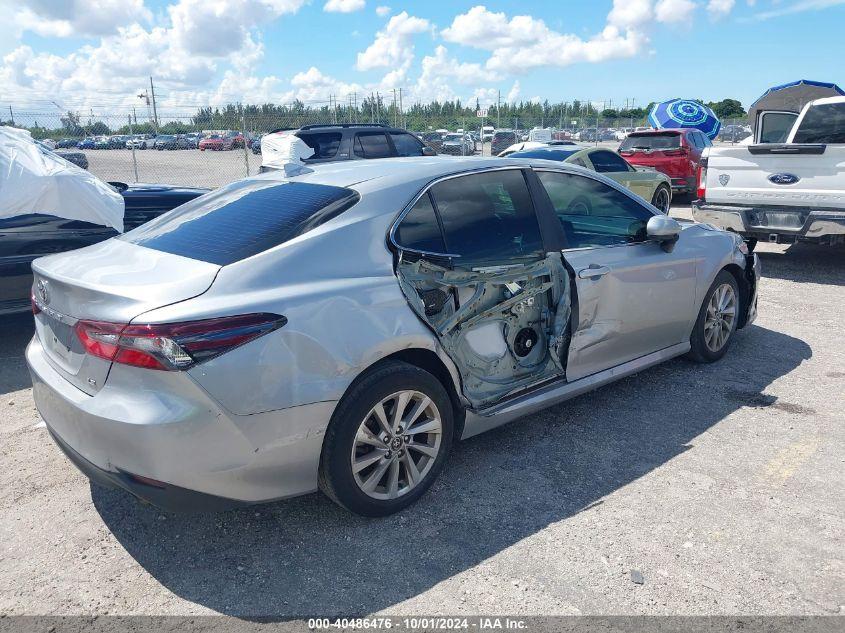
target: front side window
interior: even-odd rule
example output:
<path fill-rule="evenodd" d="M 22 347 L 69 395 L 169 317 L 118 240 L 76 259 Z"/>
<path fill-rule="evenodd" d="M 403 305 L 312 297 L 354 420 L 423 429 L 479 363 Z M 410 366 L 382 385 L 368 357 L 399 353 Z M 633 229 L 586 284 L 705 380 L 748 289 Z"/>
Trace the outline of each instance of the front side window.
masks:
<path fill-rule="evenodd" d="M 596 172 L 602 173 L 623 172 L 630 171 L 627 162 L 621 156 L 609 151 L 602 150 L 593 152 L 588 156 L 594 167 Z"/>
<path fill-rule="evenodd" d="M 224 266 L 252 256 L 279 245 L 321 225 L 350 208 L 358 201 L 359 195 L 351 189 L 307 183 L 246 180 L 234 183 L 197 198 L 119 237 L 125 241 L 155 250 Z"/>
<path fill-rule="evenodd" d="M 452 178 L 436 184 L 431 191 L 443 225 L 447 252 L 460 255 L 454 264 L 465 269 L 480 265 L 511 262 L 515 260 L 534 259 L 542 257 L 543 249 L 539 228 L 526 182 L 521 170 L 503 170 Z"/>
<path fill-rule="evenodd" d="M 827 104 L 816 105 L 809 108 L 801 121 L 793 139 L 794 143 L 845 143 L 845 103 L 831 103 Z"/>
<path fill-rule="evenodd" d="M 417 156 L 421 156 L 423 146 L 421 142 L 411 134 L 405 133 L 391 133 L 390 135 L 396 149 L 397 155 L 401 157 Z"/>
<path fill-rule="evenodd" d="M 537 174 L 549 196 L 566 238 L 568 248 L 577 248 L 607 246 L 643 241 L 646 236 L 646 223 L 653 214 L 635 200 L 610 186 L 591 178 L 573 174 L 539 171 Z"/>
<path fill-rule="evenodd" d="M 297 135 L 314 151 L 314 155 L 308 158 L 319 159 L 334 158 L 338 151 L 342 138 L 342 134 L 338 132 L 323 132 L 321 133 L 305 133 Z"/>
<path fill-rule="evenodd" d="M 386 134 L 380 133 L 360 133 L 356 135 L 354 147 L 354 152 L 357 157 L 370 159 L 383 158 L 392 156 L 392 152 Z"/>

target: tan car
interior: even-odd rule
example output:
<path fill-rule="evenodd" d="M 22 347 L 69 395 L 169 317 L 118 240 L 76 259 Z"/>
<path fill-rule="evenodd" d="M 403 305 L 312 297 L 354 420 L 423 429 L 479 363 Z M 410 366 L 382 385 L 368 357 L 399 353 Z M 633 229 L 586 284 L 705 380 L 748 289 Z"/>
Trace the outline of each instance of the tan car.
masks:
<path fill-rule="evenodd" d="M 584 147 L 580 145 L 545 145 L 508 153 L 507 158 L 539 158 L 577 165 L 601 173 L 622 185 L 652 204 L 664 213 L 668 213 L 672 198 L 671 182 L 668 176 L 651 168 L 633 166 L 617 153 L 604 147 Z"/>

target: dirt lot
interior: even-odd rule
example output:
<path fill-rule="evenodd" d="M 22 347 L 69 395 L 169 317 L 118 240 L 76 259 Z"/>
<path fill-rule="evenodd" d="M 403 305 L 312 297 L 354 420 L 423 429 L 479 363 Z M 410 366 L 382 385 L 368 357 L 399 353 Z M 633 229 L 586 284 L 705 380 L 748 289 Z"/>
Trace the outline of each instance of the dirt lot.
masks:
<path fill-rule="evenodd" d="M 841 334 L 845 309 L 845 252 L 819 248 L 763 245 L 760 315 L 755 325 L 740 333 L 725 360 L 707 367 L 678 359 L 461 444 L 431 492 L 407 512 L 379 521 L 350 516 L 319 495 L 215 515 L 175 516 L 139 504 L 124 493 L 96 488 L 77 472 L 51 442 L 35 410 L 22 353 L 32 331 L 29 317 L 2 320 L 0 329 L 0 614 L 123 614 L 346 615 L 383 612 L 398 614 L 833 614 L 845 612 L 845 345 Z M 643 585 L 630 580 L 634 570 L 642 573 Z"/>

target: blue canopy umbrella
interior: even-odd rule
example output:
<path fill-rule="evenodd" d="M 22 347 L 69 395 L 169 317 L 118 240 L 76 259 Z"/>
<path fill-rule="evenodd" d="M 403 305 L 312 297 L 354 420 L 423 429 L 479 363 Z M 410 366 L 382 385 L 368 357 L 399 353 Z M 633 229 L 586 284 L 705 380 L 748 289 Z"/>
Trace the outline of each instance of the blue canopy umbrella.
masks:
<path fill-rule="evenodd" d="M 648 120 L 653 127 L 673 129 L 684 128 L 694 128 L 698 129 L 708 136 L 711 140 L 716 138 L 721 128 L 721 122 L 710 108 L 696 101 L 680 99 L 675 99 L 655 104 L 648 116 Z"/>

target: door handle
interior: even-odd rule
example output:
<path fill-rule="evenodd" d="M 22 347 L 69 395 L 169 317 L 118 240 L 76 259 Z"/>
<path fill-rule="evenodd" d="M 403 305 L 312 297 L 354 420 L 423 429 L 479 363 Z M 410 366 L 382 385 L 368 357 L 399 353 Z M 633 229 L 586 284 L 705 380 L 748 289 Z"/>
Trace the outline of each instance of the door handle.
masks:
<path fill-rule="evenodd" d="M 579 278 L 584 279 L 597 278 L 605 275 L 610 272 L 610 268 L 605 266 L 601 266 L 594 264 L 592 264 L 587 268 L 580 270 L 578 274 Z"/>

